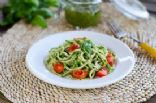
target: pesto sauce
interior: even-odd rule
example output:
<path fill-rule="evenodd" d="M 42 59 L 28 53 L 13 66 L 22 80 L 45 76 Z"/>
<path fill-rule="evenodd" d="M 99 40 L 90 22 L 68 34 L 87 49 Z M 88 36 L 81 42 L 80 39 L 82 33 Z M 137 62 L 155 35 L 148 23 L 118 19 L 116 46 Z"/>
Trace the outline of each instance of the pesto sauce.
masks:
<path fill-rule="evenodd" d="M 74 26 L 78 26 L 83 28 L 91 26 L 95 26 L 100 22 L 101 16 L 101 12 L 99 11 L 95 13 L 83 12 L 75 11 L 68 8 L 65 8 L 65 16 L 67 21 Z"/>

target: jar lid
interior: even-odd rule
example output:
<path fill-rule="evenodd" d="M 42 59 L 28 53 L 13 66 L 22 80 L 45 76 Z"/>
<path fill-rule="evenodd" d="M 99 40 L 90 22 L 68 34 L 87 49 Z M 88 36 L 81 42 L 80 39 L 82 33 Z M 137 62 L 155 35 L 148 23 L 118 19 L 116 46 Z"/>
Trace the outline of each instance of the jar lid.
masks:
<path fill-rule="evenodd" d="M 146 8 L 140 1 L 136 0 L 111 0 L 112 4 L 121 12 L 128 17 L 135 20 L 142 19 L 148 19 L 149 17 L 149 13 Z"/>

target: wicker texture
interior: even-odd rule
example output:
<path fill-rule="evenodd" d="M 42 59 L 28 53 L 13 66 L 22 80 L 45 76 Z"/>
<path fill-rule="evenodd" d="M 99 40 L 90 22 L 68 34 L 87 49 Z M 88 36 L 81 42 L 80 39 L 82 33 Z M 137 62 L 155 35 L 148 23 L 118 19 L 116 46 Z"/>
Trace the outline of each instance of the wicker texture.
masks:
<path fill-rule="evenodd" d="M 139 49 L 136 43 L 131 40 L 124 38 L 123 42 L 127 43 L 133 50 L 136 56 L 136 62 L 134 70 L 127 76 L 122 80 L 114 84 L 104 87 L 98 89 L 82 90 L 67 89 L 48 84 L 40 80 L 31 74 L 28 70 L 25 65 L 25 57 L 28 50 L 31 45 L 38 40 L 52 33 L 70 30 L 74 29 L 69 25 L 66 22 L 63 17 L 58 20 L 53 21 L 49 20 L 49 27 L 43 30 L 37 27 L 33 27 L 30 25 L 20 22 L 13 26 L 4 36 L 0 38 L 0 89 L 8 99 L 15 103 L 134 103 L 141 102 L 145 101 L 155 94 L 156 94 L 156 61 L 151 58 L 143 51 Z M 156 35 L 153 33 L 156 33 L 156 19 L 151 17 L 148 21 L 144 20 L 138 22 L 132 21 L 128 19 L 118 12 L 109 4 L 103 4 L 102 9 L 104 13 L 103 20 L 101 24 L 94 28 L 89 28 L 86 30 L 96 31 L 111 34 L 109 29 L 106 24 L 107 19 L 112 18 L 122 25 L 127 32 L 132 33 L 137 33 L 136 37 L 142 41 L 148 42 L 151 45 L 156 47 Z"/>

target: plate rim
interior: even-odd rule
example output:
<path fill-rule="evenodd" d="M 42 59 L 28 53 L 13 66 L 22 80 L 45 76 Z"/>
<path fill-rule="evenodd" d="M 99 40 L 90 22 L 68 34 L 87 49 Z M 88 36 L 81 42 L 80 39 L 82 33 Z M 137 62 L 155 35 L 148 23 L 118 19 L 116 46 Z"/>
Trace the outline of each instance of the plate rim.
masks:
<path fill-rule="evenodd" d="M 133 52 L 129 47 L 129 46 L 118 39 L 114 38 L 110 36 L 105 33 L 103 33 L 92 31 L 81 30 L 77 30 L 75 31 L 69 31 L 54 33 L 49 34 L 49 35 L 38 40 L 31 45 L 27 52 L 25 60 L 26 61 L 25 63 L 28 70 L 36 77 L 45 82 L 56 86 L 68 88 L 77 89 L 90 89 L 104 87 L 117 82 L 120 80 L 121 80 L 126 76 L 133 70 L 136 60 L 135 61 L 135 56 Z M 36 72 L 34 72 L 29 63 L 29 59 L 28 58 L 30 51 L 33 47 L 35 45 L 39 42 L 50 37 L 52 37 L 56 35 L 64 35 L 64 33 L 69 33 L 73 32 L 71 33 L 76 32 L 86 32 L 95 33 L 100 35 L 104 35 L 108 37 L 116 40 L 121 43 L 125 46 L 126 46 L 129 51 L 130 51 L 132 55 L 132 59 L 134 60 L 131 61 L 132 63 L 131 67 L 130 65 L 128 72 L 123 75 L 110 81 L 109 83 L 104 84 L 100 83 L 102 84 L 96 86 L 92 86 L 92 85 L 88 87 L 83 86 L 77 87 L 79 86 L 73 86 L 75 87 L 68 85 L 69 86 L 65 85 L 58 84 L 53 82 L 53 83 L 47 80 L 48 79 L 43 79 L 43 77 L 39 76 L 41 74 L 36 74 Z"/>

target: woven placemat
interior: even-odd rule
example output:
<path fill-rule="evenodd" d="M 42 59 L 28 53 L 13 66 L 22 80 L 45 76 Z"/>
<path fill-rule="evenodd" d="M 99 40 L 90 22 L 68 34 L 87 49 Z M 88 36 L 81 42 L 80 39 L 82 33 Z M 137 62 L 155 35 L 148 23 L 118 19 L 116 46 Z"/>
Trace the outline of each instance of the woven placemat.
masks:
<path fill-rule="evenodd" d="M 15 103 L 134 103 L 141 102 L 145 101 L 155 94 L 156 94 L 156 62 L 151 58 L 143 51 L 139 49 L 136 43 L 128 39 L 124 39 L 123 42 L 127 43 L 133 50 L 136 56 L 136 63 L 133 71 L 127 76 L 122 80 L 114 84 L 104 87 L 97 89 L 80 90 L 68 89 L 55 86 L 44 82 L 40 80 L 31 74 L 28 70 L 25 65 L 25 57 L 28 50 L 31 45 L 38 40 L 50 34 L 63 31 L 73 30 L 72 26 L 69 25 L 62 17 L 58 20 L 49 20 L 49 24 L 48 28 L 43 30 L 37 27 L 33 27 L 30 25 L 26 24 L 22 21 L 13 26 L 4 36 L 0 38 L 0 88 L 2 92 L 8 99 Z M 138 22 L 129 20 L 120 13 L 113 8 L 111 4 L 103 4 L 102 8 L 103 12 L 103 22 L 96 27 L 86 29 L 89 30 L 94 31 L 111 34 L 110 30 L 106 24 L 107 19 L 111 18 L 120 23 L 127 32 L 132 33 L 137 33 L 136 37 L 142 41 L 148 42 L 151 45 L 156 47 L 156 33 L 156 19 L 152 18 L 152 17 L 148 20 L 143 20 Z"/>

